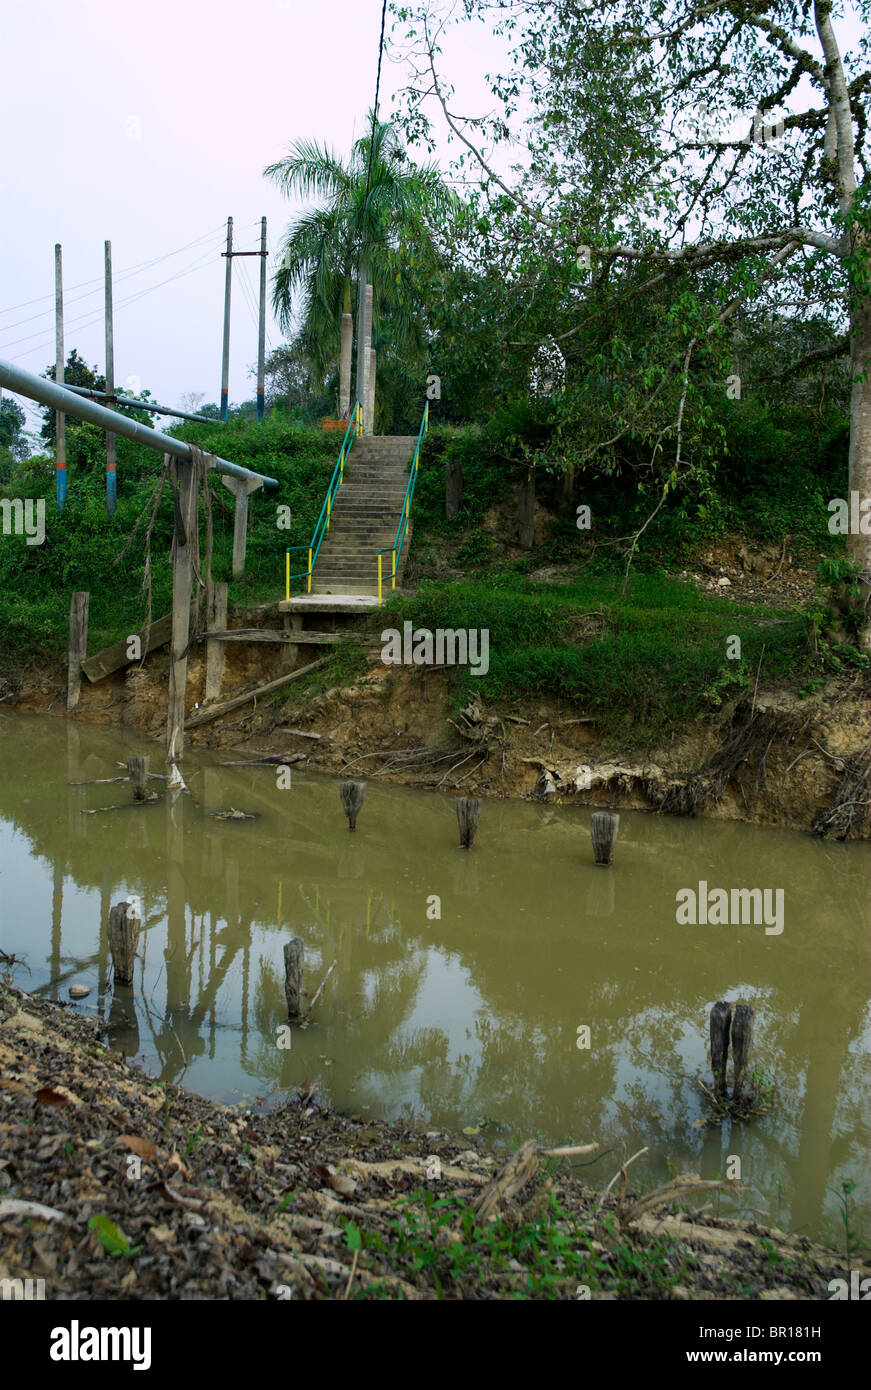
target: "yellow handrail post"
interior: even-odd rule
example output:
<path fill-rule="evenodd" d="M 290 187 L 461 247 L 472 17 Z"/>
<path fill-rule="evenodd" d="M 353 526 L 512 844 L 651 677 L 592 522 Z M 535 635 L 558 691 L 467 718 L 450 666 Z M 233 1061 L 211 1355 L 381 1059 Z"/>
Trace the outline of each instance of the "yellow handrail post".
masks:
<path fill-rule="evenodd" d="M 307 591 L 311 593 L 312 579 L 312 548 L 308 547 L 308 570 Z"/>
<path fill-rule="evenodd" d="M 392 551 L 392 580 L 391 585 L 392 589 L 395 589 L 396 568 L 396 551 L 395 547 Z"/>
<path fill-rule="evenodd" d="M 328 531 L 330 526 L 331 512 L 331 503 L 332 497 L 330 491 L 328 491 L 327 498 L 327 508 L 326 531 Z"/>
<path fill-rule="evenodd" d="M 378 560 L 378 600 L 379 606 L 382 602 L 382 557 L 380 551 L 377 558 Z"/>
<path fill-rule="evenodd" d="M 286 550 L 286 601 L 289 602 L 290 596 L 290 567 L 289 550 Z"/>

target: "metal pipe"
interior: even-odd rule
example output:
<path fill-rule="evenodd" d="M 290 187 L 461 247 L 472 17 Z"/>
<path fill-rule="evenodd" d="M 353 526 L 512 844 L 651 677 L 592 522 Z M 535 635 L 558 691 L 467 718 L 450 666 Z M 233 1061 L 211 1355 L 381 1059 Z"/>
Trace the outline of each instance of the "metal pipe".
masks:
<path fill-rule="evenodd" d="M 117 394 L 114 398 L 117 404 L 144 410 L 151 413 L 169 415 L 196 422 L 212 425 L 224 423 L 218 419 L 213 419 L 159 406 L 151 403 L 138 400 Z M 108 393 L 92 389 L 65 383 L 66 389 L 71 390 L 81 395 L 94 399 L 108 399 Z"/>
<path fill-rule="evenodd" d="M 0 359 L 0 385 L 12 391 L 29 397 L 52 409 L 59 410 L 144 445 L 187 461 L 192 459 L 191 448 L 187 443 L 121 415 L 115 414 L 95 402 L 82 398 L 68 389 Z M 278 480 L 234 464 L 211 454 L 215 471 L 237 478 L 258 480 L 267 488 L 279 487 Z"/>

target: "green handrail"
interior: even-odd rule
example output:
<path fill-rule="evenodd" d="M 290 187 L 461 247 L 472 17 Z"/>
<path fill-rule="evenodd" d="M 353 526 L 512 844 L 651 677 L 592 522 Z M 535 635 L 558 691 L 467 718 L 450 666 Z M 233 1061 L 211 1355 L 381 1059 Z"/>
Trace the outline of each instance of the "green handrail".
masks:
<path fill-rule="evenodd" d="M 393 546 L 377 551 L 378 603 L 382 604 L 382 555 L 390 550 L 392 556 L 391 581 L 391 588 L 395 590 L 395 583 L 397 568 L 409 523 L 410 510 L 417 475 L 422 444 L 428 430 L 428 418 L 429 402 L 427 401 L 424 410 L 415 450 L 412 459 L 409 479 Z"/>
<path fill-rule="evenodd" d="M 285 571 L 286 575 L 286 601 L 290 599 L 290 579 L 307 578 L 307 592 L 311 592 L 312 582 L 312 573 L 324 536 L 329 528 L 335 496 L 343 480 L 344 464 L 353 446 L 354 439 L 363 434 L 363 414 L 359 402 L 355 402 L 341 448 L 309 546 L 286 547 Z M 306 570 L 294 574 L 290 573 L 290 552 L 297 550 L 308 550 L 308 565 Z"/>

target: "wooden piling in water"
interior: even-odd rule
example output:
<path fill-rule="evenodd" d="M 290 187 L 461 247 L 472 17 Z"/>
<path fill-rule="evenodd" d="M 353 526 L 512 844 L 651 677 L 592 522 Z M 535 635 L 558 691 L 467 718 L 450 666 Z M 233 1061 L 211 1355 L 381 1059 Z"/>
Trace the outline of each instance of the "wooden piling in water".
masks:
<path fill-rule="evenodd" d="M 461 797 L 457 799 L 456 806 L 457 817 L 460 835 L 460 843 L 463 848 L 470 848 L 474 840 L 480 820 L 481 808 L 481 800 L 476 798 Z"/>
<path fill-rule="evenodd" d="M 294 938 L 284 946 L 285 980 L 285 994 L 289 1018 L 294 1019 L 300 1017 L 301 1009 L 302 981 L 304 960 L 304 941 L 300 938 Z"/>
<path fill-rule="evenodd" d="M 148 765 L 148 758 L 141 756 L 129 755 L 126 760 L 127 772 L 133 787 L 134 801 L 141 802 L 147 799 Z"/>
<path fill-rule="evenodd" d="M 141 920 L 139 913 L 133 904 L 125 900 L 111 908 L 109 913 L 107 935 L 113 962 L 115 981 L 121 984 L 132 984 Z"/>
<path fill-rule="evenodd" d="M 366 783 L 348 780 L 341 783 L 340 794 L 342 804 L 349 823 L 349 830 L 354 831 L 357 819 L 365 797 Z"/>
<path fill-rule="evenodd" d="M 68 712 L 74 710 L 79 703 L 81 684 L 81 663 L 87 658 L 89 591 L 74 591 L 71 597 L 69 629 L 67 703 Z"/>
<path fill-rule="evenodd" d="M 591 837 L 595 863 L 601 866 L 607 866 L 611 864 L 618 834 L 620 815 L 609 811 L 602 812 L 593 812 L 591 819 Z"/>
<path fill-rule="evenodd" d="M 739 1002 L 735 1007 L 731 1023 L 731 1040 L 734 1074 L 732 1100 L 734 1101 L 739 1098 L 746 1074 L 752 1038 L 753 1009 L 748 1005 Z"/>
<path fill-rule="evenodd" d="M 711 1008 L 710 1019 L 710 1040 L 712 1069 L 714 1080 L 714 1092 L 717 1097 L 723 1096 L 725 1091 L 731 1017 L 731 1007 L 728 1002 L 719 1001 Z"/>

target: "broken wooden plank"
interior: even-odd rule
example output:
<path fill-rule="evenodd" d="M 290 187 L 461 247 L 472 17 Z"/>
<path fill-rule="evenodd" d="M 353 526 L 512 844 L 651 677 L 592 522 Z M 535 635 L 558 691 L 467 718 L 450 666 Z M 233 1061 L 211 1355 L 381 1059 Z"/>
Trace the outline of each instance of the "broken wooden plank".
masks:
<path fill-rule="evenodd" d="M 322 736 L 320 733 L 306 731 L 294 728 L 279 728 L 278 732 L 284 733 L 311 740 L 321 740 Z"/>
<path fill-rule="evenodd" d="M 282 676 L 262 686 L 251 689 L 209 709 L 204 709 L 186 721 L 186 728 L 194 728 L 211 721 L 255 699 L 259 698 L 275 691 L 326 663 L 331 658 L 326 656 L 308 664 L 288 674 Z"/>
<path fill-rule="evenodd" d="M 301 629 L 302 630 L 286 632 L 281 630 L 253 628 L 223 629 L 209 630 L 205 636 L 210 640 L 281 643 L 329 645 L 342 643 L 346 638 L 344 634 Z"/>
<path fill-rule="evenodd" d="M 115 671 L 132 663 L 128 653 L 130 634 L 82 663 L 81 669 L 91 683 L 95 683 Z M 150 651 L 165 644 L 170 640 L 172 624 L 172 615 L 168 615 L 139 630 L 135 635 L 139 638 L 142 658 Z"/>

